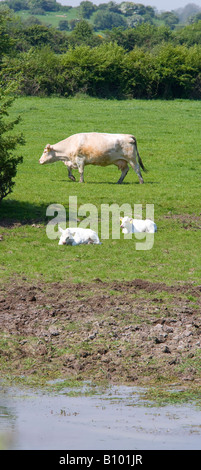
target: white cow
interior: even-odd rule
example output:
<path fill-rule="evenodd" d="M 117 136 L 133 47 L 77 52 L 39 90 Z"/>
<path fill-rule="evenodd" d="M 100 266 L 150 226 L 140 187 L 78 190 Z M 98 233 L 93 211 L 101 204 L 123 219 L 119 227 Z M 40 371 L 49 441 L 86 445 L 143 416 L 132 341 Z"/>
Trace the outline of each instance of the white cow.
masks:
<path fill-rule="evenodd" d="M 59 229 L 61 236 L 58 244 L 61 245 L 71 245 L 73 246 L 83 244 L 101 244 L 98 236 L 95 231 L 91 230 L 92 229 L 76 228 L 68 228 L 64 230 L 60 226 Z"/>
<path fill-rule="evenodd" d="M 122 229 L 122 233 L 126 234 L 131 233 L 140 233 L 142 232 L 153 233 L 157 231 L 157 227 L 155 223 L 152 220 L 148 219 L 143 220 L 139 219 L 134 219 L 127 216 L 124 217 L 119 219 L 121 224 L 120 226 Z"/>
<path fill-rule="evenodd" d="M 129 169 L 128 163 L 131 166 L 138 176 L 140 184 L 144 182 L 141 174 L 140 167 L 146 172 L 138 151 L 136 139 L 133 135 L 127 134 L 113 134 L 92 132 L 90 133 L 81 133 L 73 135 L 53 145 L 47 144 L 39 161 L 40 164 L 52 163 L 58 161 L 63 161 L 68 169 L 68 175 L 71 180 L 76 180 L 72 174 L 72 169 L 78 169 L 80 176 L 80 182 L 84 182 L 84 165 L 90 165 L 107 166 L 113 164 L 117 166 L 122 172 L 118 181 L 119 185 L 124 179 Z"/>

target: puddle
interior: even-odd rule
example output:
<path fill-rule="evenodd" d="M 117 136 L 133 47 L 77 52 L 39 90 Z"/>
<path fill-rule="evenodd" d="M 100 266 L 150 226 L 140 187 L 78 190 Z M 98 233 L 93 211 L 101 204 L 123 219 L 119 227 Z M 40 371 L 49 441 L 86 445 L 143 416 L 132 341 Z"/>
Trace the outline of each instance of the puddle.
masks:
<path fill-rule="evenodd" d="M 146 450 L 185 450 L 201 450 L 201 411 L 194 406 L 189 404 L 176 406 L 168 405 L 161 408 L 144 406 L 139 390 L 135 388 L 121 387 L 112 387 L 92 396 L 70 396 L 67 390 L 49 393 L 44 391 L 22 390 L 18 388 L 0 387 L 0 448 L 6 449 L 33 450 L 65 449 L 72 450 Z"/>

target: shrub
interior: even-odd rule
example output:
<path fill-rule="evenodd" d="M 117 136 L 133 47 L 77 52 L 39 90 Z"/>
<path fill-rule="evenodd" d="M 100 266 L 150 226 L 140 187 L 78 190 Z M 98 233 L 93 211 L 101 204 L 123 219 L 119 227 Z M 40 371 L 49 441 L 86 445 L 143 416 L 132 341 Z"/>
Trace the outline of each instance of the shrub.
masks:
<path fill-rule="evenodd" d="M 27 52 L 19 54 L 16 58 L 6 58 L 2 67 L 1 78 L 4 83 L 16 83 L 18 88 L 18 93 L 23 95 L 42 96 L 50 96 L 48 95 L 59 93 L 58 88 L 59 66 L 59 56 L 53 53 L 48 47 L 41 48 L 32 48 Z"/>
<path fill-rule="evenodd" d="M 16 148 L 18 144 L 24 145 L 24 139 L 22 135 L 17 135 L 9 134 L 9 131 L 12 131 L 15 125 L 19 123 L 19 117 L 15 120 L 8 122 L 6 118 L 8 115 L 8 109 L 11 105 L 14 99 L 8 95 L 9 91 L 8 88 L 6 92 L 0 91 L 0 145 L 1 149 L 0 158 L 0 202 L 11 192 L 14 185 L 13 179 L 16 175 L 17 169 L 17 165 L 23 161 L 23 157 L 13 155 L 13 152 Z"/>
<path fill-rule="evenodd" d="M 155 62 L 151 53 L 147 51 L 144 51 L 140 48 L 137 47 L 127 54 L 124 59 L 124 74 L 125 94 L 133 98 L 148 98 L 146 99 L 155 98 L 157 95 L 158 81 L 159 77 L 155 66 Z"/>
<path fill-rule="evenodd" d="M 69 95 L 74 95 L 79 92 L 86 93 L 92 96 L 96 96 L 106 98 L 117 97 L 121 97 L 122 93 L 122 82 L 121 78 L 122 74 L 122 67 L 125 51 L 117 45 L 111 43 L 109 44 L 105 44 L 91 49 L 89 46 L 80 46 L 69 50 L 66 54 L 62 56 L 61 63 L 63 89 L 62 94 Z"/>
<path fill-rule="evenodd" d="M 199 61 L 197 64 L 193 63 L 193 55 L 191 61 L 189 60 L 191 55 L 191 49 L 189 49 L 185 46 L 174 46 L 170 44 L 166 44 L 157 49 L 154 58 L 156 67 L 159 77 L 158 96 L 168 99 L 177 98 L 186 98 L 190 97 L 190 95 L 194 82 L 198 72 Z"/>

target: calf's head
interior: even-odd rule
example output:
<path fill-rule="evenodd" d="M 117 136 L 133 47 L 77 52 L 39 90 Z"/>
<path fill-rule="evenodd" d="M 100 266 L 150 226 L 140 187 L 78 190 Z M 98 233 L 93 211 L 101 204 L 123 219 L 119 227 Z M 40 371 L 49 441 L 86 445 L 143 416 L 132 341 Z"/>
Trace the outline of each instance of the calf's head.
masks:
<path fill-rule="evenodd" d="M 122 228 L 126 228 L 130 229 L 130 224 L 132 224 L 132 218 L 131 218 L 127 216 L 126 216 L 122 218 L 120 218 L 120 225 L 121 223 L 120 227 Z"/>
<path fill-rule="evenodd" d="M 67 228 L 66 230 L 62 229 L 59 225 L 58 229 L 59 227 L 59 231 L 61 234 L 60 239 L 58 244 L 61 245 L 71 245 L 73 241 L 73 238 L 71 233 L 69 229 Z"/>
<path fill-rule="evenodd" d="M 57 160 L 55 151 L 52 146 L 49 145 L 51 144 L 47 144 L 39 161 L 40 164 L 51 163 L 55 162 Z"/>

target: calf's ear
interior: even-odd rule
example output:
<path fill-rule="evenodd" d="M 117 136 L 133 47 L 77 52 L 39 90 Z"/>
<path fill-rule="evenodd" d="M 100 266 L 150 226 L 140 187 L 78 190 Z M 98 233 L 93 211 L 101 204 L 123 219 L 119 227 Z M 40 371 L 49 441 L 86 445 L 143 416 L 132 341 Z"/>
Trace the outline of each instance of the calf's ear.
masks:
<path fill-rule="evenodd" d="M 64 228 L 63 230 L 60 226 L 58 226 L 59 232 L 62 233 L 64 232 Z"/>

